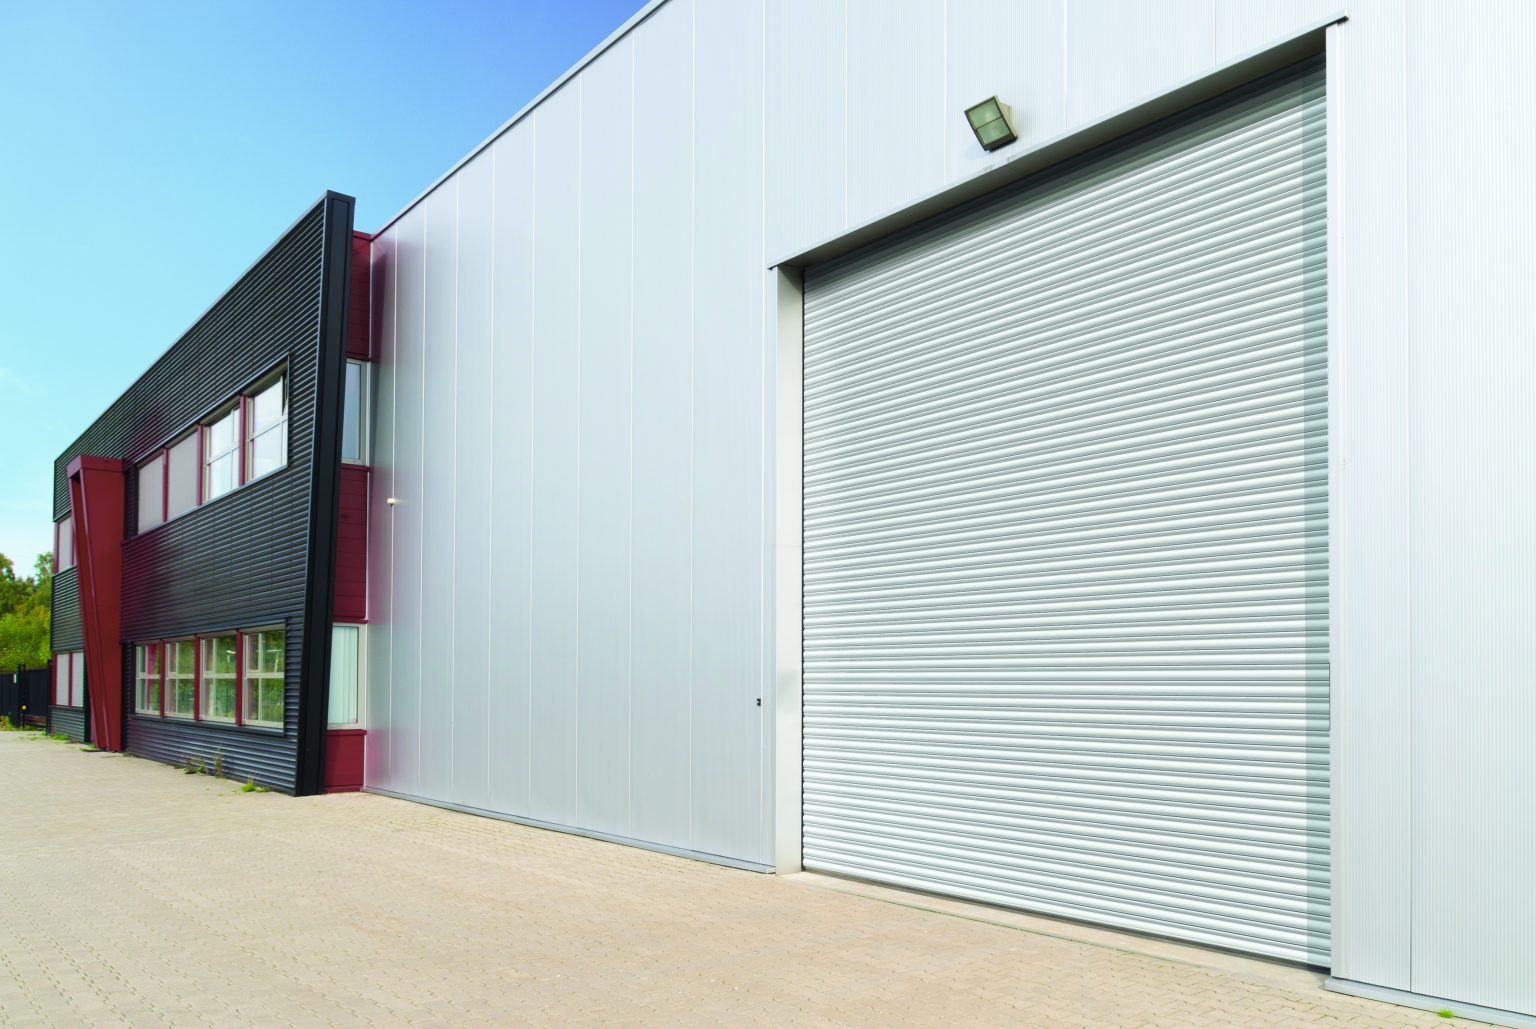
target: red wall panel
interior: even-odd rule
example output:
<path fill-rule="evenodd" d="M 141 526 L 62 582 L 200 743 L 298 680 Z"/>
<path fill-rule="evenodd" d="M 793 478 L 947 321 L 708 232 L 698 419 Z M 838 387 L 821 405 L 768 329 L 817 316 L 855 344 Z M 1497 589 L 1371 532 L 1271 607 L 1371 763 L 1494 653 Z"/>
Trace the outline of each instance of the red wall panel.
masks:
<path fill-rule="evenodd" d="M 367 615 L 367 541 L 369 470 L 362 466 L 343 465 L 341 472 L 340 497 L 335 576 L 333 620 L 337 622 L 365 622 Z"/>
<path fill-rule="evenodd" d="M 370 303 L 371 237 L 368 233 L 354 232 L 348 310 L 347 347 L 348 357 L 361 360 L 371 360 Z"/>

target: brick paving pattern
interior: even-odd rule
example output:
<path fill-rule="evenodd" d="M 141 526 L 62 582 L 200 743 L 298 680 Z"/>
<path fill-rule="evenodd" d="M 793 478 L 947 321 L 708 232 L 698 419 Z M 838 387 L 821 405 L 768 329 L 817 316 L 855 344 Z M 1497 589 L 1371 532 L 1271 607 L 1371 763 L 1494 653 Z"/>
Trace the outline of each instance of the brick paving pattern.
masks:
<path fill-rule="evenodd" d="M 239 791 L 239 786 L 134 758 L 94 753 L 27 733 L 0 733 L 0 1025 L 461 1025 L 1234 1026 L 1441 1026 L 1473 1023 L 1324 992 L 1315 977 L 1287 969 L 1273 978 L 1138 953 L 1136 937 L 1123 937 L 1127 949 L 1080 942 L 587 839 L 370 795 L 293 798 Z"/>

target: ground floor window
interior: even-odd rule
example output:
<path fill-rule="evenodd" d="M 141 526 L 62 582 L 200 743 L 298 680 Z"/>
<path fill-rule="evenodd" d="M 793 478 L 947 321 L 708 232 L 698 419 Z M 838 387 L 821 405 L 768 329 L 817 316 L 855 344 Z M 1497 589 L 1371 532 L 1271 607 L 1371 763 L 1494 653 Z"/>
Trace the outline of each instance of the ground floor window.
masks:
<path fill-rule="evenodd" d="M 282 729 L 285 721 L 287 632 L 281 625 L 267 628 L 233 630 L 187 638 L 135 644 L 134 709 L 139 716 L 158 716 Z M 59 654 L 59 696 L 68 694 L 69 656 Z"/>
<path fill-rule="evenodd" d="M 85 669 L 83 651 L 59 652 L 55 656 L 53 674 L 53 705 L 58 706 L 83 707 L 84 695 Z"/>
<path fill-rule="evenodd" d="M 136 645 L 135 650 L 135 711 L 142 714 L 162 714 L 162 698 L 163 682 L 161 660 L 161 645 L 157 643 Z"/>
<path fill-rule="evenodd" d="M 334 728 L 356 728 L 360 722 L 360 691 L 362 683 L 362 647 L 363 631 L 361 626 L 348 624 L 333 625 L 333 633 L 328 701 L 328 724 Z"/>
<path fill-rule="evenodd" d="M 197 651 L 195 639 L 170 640 L 164 644 L 165 690 L 165 714 L 171 717 L 196 718 Z"/>
<path fill-rule="evenodd" d="M 200 718 L 207 721 L 236 722 L 236 697 L 238 664 L 237 653 L 238 637 L 234 634 L 201 638 L 201 705 Z"/>
<path fill-rule="evenodd" d="M 282 728 L 284 716 L 285 679 L 285 631 L 279 628 L 246 632 L 243 638 L 244 660 L 244 705 L 243 720 L 247 724 Z"/>

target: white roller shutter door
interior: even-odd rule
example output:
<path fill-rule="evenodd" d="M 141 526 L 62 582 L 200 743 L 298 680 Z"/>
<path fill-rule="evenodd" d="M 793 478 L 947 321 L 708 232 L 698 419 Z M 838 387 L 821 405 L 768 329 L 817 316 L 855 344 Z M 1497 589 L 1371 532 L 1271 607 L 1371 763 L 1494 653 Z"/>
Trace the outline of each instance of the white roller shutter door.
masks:
<path fill-rule="evenodd" d="M 1324 93 L 1316 64 L 1244 90 L 1090 161 L 806 273 L 805 284 L 804 529 L 804 863 L 808 867 L 1323 965 L 1329 957 L 1328 601 Z"/>

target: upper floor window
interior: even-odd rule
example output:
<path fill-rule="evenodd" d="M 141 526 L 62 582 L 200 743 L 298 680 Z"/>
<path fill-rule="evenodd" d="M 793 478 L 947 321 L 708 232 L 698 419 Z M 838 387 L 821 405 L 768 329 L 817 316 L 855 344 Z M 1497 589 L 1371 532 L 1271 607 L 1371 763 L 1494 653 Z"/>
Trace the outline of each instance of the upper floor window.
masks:
<path fill-rule="evenodd" d="M 240 407 L 237 405 L 203 426 L 204 476 L 203 497 L 206 502 L 232 491 L 240 482 L 239 455 L 239 433 Z"/>
<path fill-rule="evenodd" d="M 254 480 L 286 465 L 288 409 L 284 376 L 279 376 L 252 393 L 246 400 L 248 449 L 246 480 Z"/>
<path fill-rule="evenodd" d="M 368 392 L 367 374 L 368 366 L 365 362 L 349 360 L 346 365 L 345 385 L 342 428 L 342 461 L 356 463 L 367 463 L 366 438 L 367 413 L 366 408 Z"/>
<path fill-rule="evenodd" d="M 243 392 L 234 401 L 177 440 L 142 459 L 137 468 L 137 531 L 144 532 L 236 489 L 240 485 L 285 467 L 287 456 L 288 399 L 285 374 L 277 373 L 255 388 Z"/>
<path fill-rule="evenodd" d="M 75 566 L 73 519 L 71 515 L 56 523 L 55 536 L 55 561 L 56 571 L 62 571 Z"/>
<path fill-rule="evenodd" d="M 192 431 L 180 440 L 171 444 L 166 451 L 167 470 L 166 479 L 166 518 L 174 518 L 197 506 L 198 500 L 199 468 L 198 454 L 199 434 Z"/>
<path fill-rule="evenodd" d="M 164 450 L 137 466 L 137 495 L 138 531 L 143 532 L 160 524 L 165 521 L 165 497 L 166 456 Z"/>

